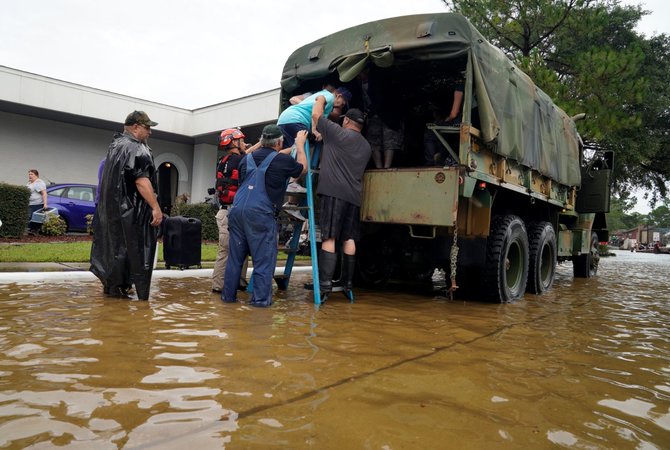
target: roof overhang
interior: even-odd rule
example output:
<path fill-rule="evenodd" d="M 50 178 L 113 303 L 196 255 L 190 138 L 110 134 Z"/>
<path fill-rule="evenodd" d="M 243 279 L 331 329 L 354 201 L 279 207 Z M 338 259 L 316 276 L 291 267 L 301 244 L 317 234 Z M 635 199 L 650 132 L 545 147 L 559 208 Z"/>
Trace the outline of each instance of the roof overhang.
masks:
<path fill-rule="evenodd" d="M 119 131 L 127 114 L 135 110 L 143 110 L 159 125 L 151 131 L 154 138 L 183 143 L 208 143 L 217 144 L 218 133 L 221 129 L 234 126 L 260 127 L 266 123 L 277 119 L 279 110 L 279 88 L 237 99 L 193 110 L 170 106 L 63 81 L 6 67 L 0 65 L 0 111 L 108 130 Z"/>

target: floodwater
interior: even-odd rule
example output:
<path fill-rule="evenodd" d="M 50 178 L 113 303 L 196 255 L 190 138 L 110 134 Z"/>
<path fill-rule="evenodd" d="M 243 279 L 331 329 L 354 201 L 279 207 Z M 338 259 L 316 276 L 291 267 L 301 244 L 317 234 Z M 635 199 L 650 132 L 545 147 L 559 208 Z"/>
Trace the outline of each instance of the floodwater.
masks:
<path fill-rule="evenodd" d="M 523 301 L 506 305 L 450 300 L 436 293 L 390 290 L 382 292 L 358 291 L 357 302 L 349 305 L 339 293 L 317 310 L 302 285 L 310 275 L 295 276 L 288 291 L 277 293 L 275 305 L 267 310 L 220 302 L 205 278 L 163 279 L 155 282 L 150 302 L 104 299 L 96 282 L 81 281 L 51 284 L 0 285 L 0 448 L 141 449 L 279 448 L 358 449 L 487 449 L 491 448 L 670 449 L 670 256 L 617 251 L 617 256 L 602 259 L 598 278 L 573 280 L 571 263 L 560 266 L 554 288 L 544 296 L 527 295 Z"/>

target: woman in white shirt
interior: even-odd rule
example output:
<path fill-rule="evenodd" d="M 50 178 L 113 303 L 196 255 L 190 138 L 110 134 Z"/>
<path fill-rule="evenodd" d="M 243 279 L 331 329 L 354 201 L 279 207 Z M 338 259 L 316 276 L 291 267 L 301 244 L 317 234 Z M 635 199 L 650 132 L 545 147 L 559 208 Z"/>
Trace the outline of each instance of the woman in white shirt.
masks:
<path fill-rule="evenodd" d="M 34 169 L 30 169 L 28 172 L 28 178 L 29 182 L 26 185 L 30 192 L 29 205 L 29 231 L 34 232 L 40 227 L 31 222 L 32 214 L 36 211 L 42 208 L 47 208 L 47 199 L 46 184 L 40 179 L 38 170 Z"/>

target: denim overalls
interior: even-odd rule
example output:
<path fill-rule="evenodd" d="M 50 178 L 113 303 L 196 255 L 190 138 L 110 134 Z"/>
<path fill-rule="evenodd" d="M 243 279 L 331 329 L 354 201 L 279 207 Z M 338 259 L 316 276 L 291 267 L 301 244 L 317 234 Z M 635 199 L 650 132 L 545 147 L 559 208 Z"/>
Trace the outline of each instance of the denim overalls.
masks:
<path fill-rule="evenodd" d="M 253 266 L 253 292 L 249 303 L 253 306 L 270 306 L 272 302 L 272 283 L 276 265 L 278 238 L 274 207 L 265 189 L 265 174 L 270 164 L 279 153 L 275 152 L 268 155 L 257 167 L 252 154 L 246 155 L 246 175 L 235 196 L 232 208 L 229 210 L 228 221 L 230 237 L 229 246 L 229 257 L 224 277 L 224 285 L 221 297 L 224 302 L 235 302 L 242 264 L 247 255 L 251 255 Z M 225 280 L 235 280 L 229 283 Z"/>

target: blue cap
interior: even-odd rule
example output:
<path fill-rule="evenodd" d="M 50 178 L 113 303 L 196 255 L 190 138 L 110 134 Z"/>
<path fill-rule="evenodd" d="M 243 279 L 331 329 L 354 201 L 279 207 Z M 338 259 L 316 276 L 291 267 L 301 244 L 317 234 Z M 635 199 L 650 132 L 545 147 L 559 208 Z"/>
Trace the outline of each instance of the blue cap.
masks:
<path fill-rule="evenodd" d="M 352 94 L 349 89 L 343 86 L 336 88 L 336 93 L 342 95 L 342 96 L 348 104 L 350 102 L 352 98 Z"/>

